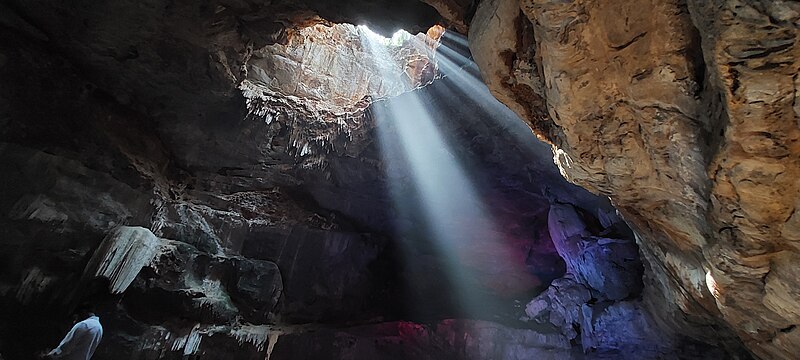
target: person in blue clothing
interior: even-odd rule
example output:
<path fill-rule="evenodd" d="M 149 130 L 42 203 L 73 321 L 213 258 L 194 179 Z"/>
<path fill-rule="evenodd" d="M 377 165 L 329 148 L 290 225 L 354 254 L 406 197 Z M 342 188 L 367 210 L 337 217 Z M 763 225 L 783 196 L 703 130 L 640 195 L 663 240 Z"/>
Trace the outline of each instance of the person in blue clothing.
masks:
<path fill-rule="evenodd" d="M 83 306 L 77 313 L 79 317 L 82 321 L 77 322 L 67 334 L 57 347 L 43 355 L 43 358 L 48 359 L 79 360 L 90 360 L 92 357 L 103 336 L 103 329 L 98 316 L 97 317 L 91 307 Z"/>

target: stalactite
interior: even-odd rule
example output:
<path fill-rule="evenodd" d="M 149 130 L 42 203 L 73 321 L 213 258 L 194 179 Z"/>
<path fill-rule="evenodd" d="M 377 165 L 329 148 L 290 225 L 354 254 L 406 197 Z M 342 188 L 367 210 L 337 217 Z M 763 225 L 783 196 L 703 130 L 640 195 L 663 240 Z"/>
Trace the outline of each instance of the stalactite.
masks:
<path fill-rule="evenodd" d="M 248 117 L 260 119 L 267 125 L 282 120 L 275 115 L 280 114 L 289 119 L 284 123 L 291 129 L 288 153 L 299 160 L 301 168 L 324 170 L 328 164 L 326 159 L 329 154 L 347 152 L 347 144 L 367 135 L 365 111 L 374 100 L 396 96 L 428 84 L 437 76 L 429 77 L 425 71 L 408 74 L 412 64 L 419 62 L 429 63 L 435 56 L 434 50 L 439 44 L 439 37 L 429 38 L 424 33 L 381 42 L 376 39 L 394 61 L 391 65 L 378 63 L 369 55 L 372 51 L 364 51 L 364 57 L 356 59 L 361 62 L 353 65 L 365 69 L 367 73 L 381 73 L 387 71 L 380 66 L 401 69 L 408 79 L 396 81 L 389 86 L 382 86 L 372 90 L 365 89 L 366 95 L 359 99 L 349 99 L 333 107 L 311 98 L 286 94 L 274 77 L 269 84 L 244 79 L 238 87 L 244 96 L 248 110 Z M 360 34 L 366 30 L 347 25 L 336 25 L 332 28 L 322 27 L 310 27 L 299 31 L 295 40 L 286 47 L 299 46 L 300 57 L 294 60 L 301 66 L 309 65 L 313 68 L 317 59 L 313 54 L 325 52 L 316 41 L 335 47 L 342 41 L 361 43 L 364 36 L 377 36 Z M 332 61 L 332 56 L 318 61 L 323 63 Z M 300 94 L 304 93 L 295 88 L 295 93 Z M 329 65 L 323 69 L 333 69 Z M 280 48 L 284 45 L 273 45 Z"/>
<path fill-rule="evenodd" d="M 267 348 L 267 352 L 265 360 L 270 360 L 271 357 L 278 340 L 281 334 L 281 332 L 275 331 L 269 333 L 268 338 L 269 336 L 269 343 Z"/>
<path fill-rule="evenodd" d="M 122 293 L 133 281 L 143 267 L 151 263 L 155 258 L 160 248 L 161 242 L 150 230 L 139 227 L 122 226 L 115 229 L 106 237 L 91 259 L 84 272 L 84 276 L 104 277 L 110 280 L 110 293 L 117 294 Z"/>
<path fill-rule="evenodd" d="M 263 351 L 272 333 L 270 327 L 265 325 L 243 325 L 239 327 L 231 329 L 229 334 L 237 340 L 240 346 L 246 343 L 253 344 L 259 351 Z"/>
<path fill-rule="evenodd" d="M 183 350 L 183 355 L 187 356 L 195 354 L 199 349 L 200 345 L 202 341 L 202 335 L 200 331 L 200 324 L 196 324 L 187 335 L 180 337 L 176 338 L 173 343 L 171 347 L 171 351 L 178 351 Z"/>

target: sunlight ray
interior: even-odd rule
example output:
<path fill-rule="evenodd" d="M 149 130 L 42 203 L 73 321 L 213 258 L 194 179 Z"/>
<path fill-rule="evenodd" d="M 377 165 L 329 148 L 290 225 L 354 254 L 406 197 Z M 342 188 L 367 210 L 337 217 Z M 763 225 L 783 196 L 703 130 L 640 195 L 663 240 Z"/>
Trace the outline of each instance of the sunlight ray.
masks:
<path fill-rule="evenodd" d="M 423 227 L 434 241 L 434 245 L 445 260 L 446 273 L 455 288 L 463 312 L 477 314 L 485 303 L 486 289 L 479 284 L 489 281 L 474 269 L 501 268 L 509 264 L 496 264 L 487 262 L 513 258 L 513 252 L 504 245 L 504 237 L 497 229 L 494 221 L 484 205 L 482 198 L 452 147 L 437 125 L 437 109 L 414 91 L 373 105 L 373 113 L 376 123 L 382 155 L 386 161 L 390 192 L 399 213 L 409 213 L 417 205 L 422 212 L 424 224 L 411 224 L 410 227 Z M 469 98 L 471 88 L 475 88 L 474 93 L 494 99 L 479 79 L 462 70 L 449 59 L 441 57 L 444 67 L 465 89 L 460 89 L 459 97 Z M 384 41 L 376 41 L 365 30 L 364 44 L 375 56 L 376 61 L 391 63 L 391 55 Z M 410 187 L 416 194 L 416 205 L 409 200 L 404 190 Z M 418 38 L 409 38 L 413 46 L 421 47 L 426 45 Z M 403 177 L 409 178 L 410 186 L 401 184 Z M 473 64 L 469 58 L 463 57 L 465 65 Z"/>

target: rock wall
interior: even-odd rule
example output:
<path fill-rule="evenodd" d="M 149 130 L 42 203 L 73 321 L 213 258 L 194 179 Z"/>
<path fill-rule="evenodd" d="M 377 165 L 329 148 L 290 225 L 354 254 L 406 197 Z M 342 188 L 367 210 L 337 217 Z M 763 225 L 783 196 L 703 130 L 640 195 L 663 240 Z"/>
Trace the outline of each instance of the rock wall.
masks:
<path fill-rule="evenodd" d="M 765 358 L 790 357 L 800 351 L 800 333 L 794 329 L 800 319 L 796 299 L 800 279 L 792 275 L 797 272 L 798 253 L 795 215 L 800 197 L 800 186 L 795 175 L 799 168 L 800 153 L 796 145 L 800 134 L 797 98 L 800 47 L 797 42 L 800 6 L 791 3 L 727 2 L 690 2 L 690 10 L 701 35 L 710 95 L 704 99 L 712 111 L 704 114 L 719 125 L 719 144 L 707 169 L 712 185 L 710 191 L 710 209 L 707 217 L 714 237 L 702 251 L 708 262 L 707 274 L 714 282 L 714 297 L 723 317 L 758 356 Z"/>
<path fill-rule="evenodd" d="M 0 190 L 2 324 L 25 323 L 21 330 L 3 326 L 0 350 L 13 356 L 31 353 L 63 331 L 54 325 L 80 297 L 80 290 L 99 286 L 103 295 L 125 289 L 123 299 L 98 296 L 109 319 L 109 336 L 100 356 L 111 358 L 121 350 L 151 358 L 216 357 L 233 351 L 245 358 L 263 358 L 266 353 L 290 354 L 316 335 L 290 335 L 282 344 L 273 325 L 352 328 L 353 323 L 420 317 L 433 322 L 457 315 L 442 275 L 444 262 L 422 247 L 406 259 L 399 255 L 391 233 L 395 218 L 369 109 L 372 96 L 394 95 L 434 79 L 427 54 L 400 46 L 396 54 L 412 85 L 378 84 L 369 73 L 352 73 L 365 58 L 364 48 L 337 43 L 354 39 L 357 27 L 331 36 L 328 21 L 364 23 L 387 35 L 400 26 L 425 29 L 438 20 L 468 34 L 476 62 L 494 95 L 527 121 L 538 136 L 550 142 L 563 177 L 611 200 L 634 231 L 643 260 L 644 284 L 629 235 L 609 230 L 607 206 L 559 179 L 538 146 L 519 139 L 520 131 L 484 121 L 496 107 L 484 108 L 455 84 L 440 80 L 420 91 L 427 105 L 443 107 L 441 125 L 460 145 L 457 156 L 475 155 L 487 174 L 480 178 L 489 209 L 499 215 L 502 235 L 514 247 L 513 262 L 539 281 L 510 285 L 505 273 L 479 269 L 498 305 L 482 315 L 520 327 L 456 320 L 437 339 L 471 339 L 474 343 L 433 344 L 422 330 L 419 349 L 446 349 L 451 356 L 522 357 L 548 349 L 554 357 L 574 357 L 574 350 L 620 353 L 639 345 L 643 357 L 673 356 L 676 349 L 710 355 L 741 356 L 740 341 L 759 358 L 789 358 L 798 351 L 797 261 L 797 123 L 797 5 L 790 2 L 645 0 L 613 1 L 481 0 L 388 2 L 228 2 L 221 3 L 121 1 L 107 4 L 10 1 L 0 5 L 0 80 L 9 86 L 0 87 Z M 118 258 L 113 241 L 120 226 L 147 228 L 147 244 L 160 244 L 155 259 L 144 264 L 151 251 Z M 109 266 L 98 272 L 112 281 L 95 283 L 82 276 L 94 253 Z M 355 353 L 339 342 L 342 358 L 375 353 L 368 341 L 356 339 Z M 416 296 L 434 304 L 426 314 L 412 314 L 405 301 Z M 561 274 L 566 266 L 570 272 L 523 309 L 522 305 Z M 362 82 L 336 83 L 343 74 L 362 76 Z M 496 349 L 481 348 L 486 339 L 502 339 Z M 332 329 L 319 338 L 349 338 Z M 514 319 L 526 310 L 527 322 Z M 421 267 L 407 266 L 413 256 Z"/>
<path fill-rule="evenodd" d="M 396 277 L 375 260 L 388 256 L 387 236 L 374 231 L 344 226 L 346 219 L 336 221 L 303 190 L 295 190 L 302 177 L 288 148 L 289 132 L 279 130 L 286 124 L 245 121 L 242 128 L 232 129 L 221 123 L 158 125 L 160 121 L 118 103 L 118 99 L 84 78 L 80 69 L 60 56 L 51 43 L 31 36 L 31 28 L 4 19 L 0 44 L 0 80 L 17 86 L 0 88 L 0 168 L 3 174 L 0 195 L 0 221 L 3 225 L 2 250 L 0 352 L 11 358 L 29 358 L 36 352 L 55 345 L 68 328 L 70 310 L 83 300 L 96 303 L 107 331 L 98 358 L 118 358 L 119 352 L 166 358 L 202 353 L 211 358 L 234 351 L 243 357 L 263 358 L 266 323 L 361 321 L 394 311 L 390 301 Z M 256 132 L 249 142 L 220 153 L 193 151 L 235 141 L 242 130 Z M 259 149 L 261 139 L 271 135 L 273 151 L 244 153 L 244 149 Z M 246 117 L 246 103 L 241 97 L 229 115 Z M 179 157 L 167 149 L 163 140 L 184 150 Z M 237 166 L 242 159 L 260 166 Z"/>
<path fill-rule="evenodd" d="M 470 46 L 485 78 L 496 96 L 522 116 L 540 136 L 552 142 L 555 159 L 567 179 L 594 192 L 609 196 L 639 237 L 639 245 L 647 261 L 646 286 L 651 309 L 673 328 L 687 329 L 697 339 L 730 337 L 724 334 L 731 329 L 755 355 L 764 358 L 791 358 L 798 350 L 796 309 L 790 295 L 800 284 L 790 279 L 797 253 L 793 232 L 798 185 L 791 175 L 798 168 L 796 99 L 798 5 L 788 2 L 730 1 L 535 1 L 483 0 L 470 27 Z M 535 112 L 535 108 L 546 109 L 547 115 Z"/>
<path fill-rule="evenodd" d="M 112 43 L 125 48 L 115 25 L 106 22 L 107 14 L 94 8 L 69 9 L 86 18 L 86 32 L 69 33 L 59 17 L 45 11 L 28 17 L 28 3 L 3 13 L 0 42 L 0 81 L 18 86 L 0 88 L 0 168 L 3 172 L 0 211 L 3 233 L 0 256 L 0 353 L 10 358 L 24 358 L 57 342 L 69 325 L 68 313 L 77 303 L 95 301 L 107 332 L 97 358 L 117 358 L 121 352 L 139 358 L 220 358 L 233 353 L 238 358 L 264 358 L 269 351 L 299 351 L 306 340 L 275 342 L 277 334 L 299 328 L 318 330 L 406 320 L 437 322 L 462 315 L 518 324 L 524 303 L 564 273 L 564 265 L 548 236 L 546 187 L 563 201 L 608 210 L 608 204 L 558 177 L 546 146 L 537 143 L 506 109 L 501 124 L 484 121 L 495 108 L 453 101 L 453 84 L 443 80 L 419 90 L 430 105 L 441 107 L 441 125 L 454 139 L 453 154 L 487 170 L 476 177 L 490 210 L 500 218 L 500 237 L 511 245 L 513 261 L 496 255 L 480 257 L 478 288 L 491 301 L 480 314 L 464 314 L 457 308 L 458 296 L 445 278 L 445 254 L 432 254 L 428 238 L 410 238 L 419 244 L 417 253 L 402 255 L 393 228 L 395 219 L 368 102 L 355 104 L 359 111 L 343 114 L 322 111 L 276 95 L 258 104 L 214 74 L 224 67 L 208 67 L 209 76 L 196 76 L 192 69 L 204 55 L 219 56 L 215 51 L 192 47 L 195 52 L 163 51 L 163 43 L 205 42 L 194 32 L 177 32 L 158 37 L 152 27 L 169 26 L 159 20 L 131 28 L 125 41 L 136 42 L 140 58 L 109 58 L 94 51 Z M 327 167 L 308 167 L 301 148 L 321 134 L 330 136 L 317 154 L 326 155 Z M 200 18 L 178 16 L 167 7 L 140 11 L 194 26 Z M 508 326 L 487 321 L 475 337 L 484 343 L 492 331 L 504 334 Z M 508 331 L 509 346 L 526 341 L 525 331 Z M 482 253 L 481 243 L 473 243 L 472 255 Z M 569 352 L 563 339 L 554 337 L 562 351 Z M 348 47 L 326 44 L 335 53 Z M 470 353 L 486 345 L 471 344 Z M 468 227 L 472 219 L 456 219 Z M 421 221 L 418 216 L 400 220 Z"/>
<path fill-rule="evenodd" d="M 340 114 L 352 111 L 364 97 L 383 98 L 395 96 L 431 82 L 436 74 L 435 65 L 429 57 L 437 38 L 430 39 L 423 33 L 415 35 L 402 31 L 391 39 L 382 37 L 363 26 L 358 27 L 348 24 L 320 24 L 296 30 L 286 44 L 273 44 L 254 50 L 248 64 L 247 80 L 260 85 L 280 97 L 290 97 L 317 111 L 324 111 Z M 384 62 L 375 60 L 374 47 L 379 47 L 382 52 L 389 54 L 391 61 Z M 431 41 L 432 47 L 414 47 L 408 40 L 415 37 L 421 42 Z"/>
<path fill-rule="evenodd" d="M 571 342 L 589 358 L 650 359 L 670 358 L 697 359 L 747 357 L 746 353 L 731 350 L 713 343 L 699 342 L 683 329 L 671 329 L 660 324 L 658 319 L 659 313 L 653 313 L 642 299 L 642 264 L 638 256 L 638 249 L 628 229 L 619 217 L 609 214 L 596 218 L 568 204 L 554 203 L 550 208 L 548 219 L 551 236 L 558 251 L 568 264 L 568 270 L 565 276 L 552 282 L 550 287 L 527 304 L 525 320 L 540 327 L 553 329 L 566 342 Z"/>

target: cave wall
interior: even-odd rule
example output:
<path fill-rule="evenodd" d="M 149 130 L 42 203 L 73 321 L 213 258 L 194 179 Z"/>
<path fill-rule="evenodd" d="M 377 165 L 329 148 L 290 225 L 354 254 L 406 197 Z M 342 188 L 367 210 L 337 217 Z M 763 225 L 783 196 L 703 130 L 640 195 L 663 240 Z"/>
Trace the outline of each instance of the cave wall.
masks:
<path fill-rule="evenodd" d="M 272 323 L 358 321 L 393 312 L 391 292 L 396 276 L 375 261 L 386 256 L 387 238 L 382 233 L 345 226 L 346 219 L 337 220 L 296 188 L 302 175 L 294 171 L 295 159 L 288 151 L 289 133 L 279 121 L 269 126 L 262 121 L 242 121 L 243 126 L 232 130 L 224 121 L 181 124 L 162 132 L 157 120 L 118 102 L 115 97 L 84 78 L 81 71 L 44 40 L 32 38 L 25 28 L 3 24 L 0 77 L 5 85 L 0 92 L 3 126 L 1 140 L 3 249 L 2 255 L 2 355 L 24 359 L 49 346 L 54 346 L 67 329 L 71 309 L 82 301 L 96 302 L 106 327 L 105 345 L 98 350 L 98 358 L 116 358 L 120 351 L 138 356 L 172 358 L 194 354 L 203 338 L 210 358 L 234 350 L 243 357 L 263 358 L 269 330 L 262 325 Z M 257 133 L 249 143 L 220 152 L 190 151 L 233 143 L 243 131 Z M 245 100 L 239 97 L 229 116 L 245 119 L 247 112 Z M 161 139 L 187 151 L 176 157 Z M 238 161 L 252 161 L 263 166 L 225 166 Z M 274 138 L 266 152 L 261 141 L 264 137 Z M 185 126 L 186 132 L 170 131 Z"/>
<path fill-rule="evenodd" d="M 792 177 L 797 166 L 797 5 L 791 2 L 638 0 L 625 2 L 484 0 L 480 1 L 401 2 L 388 7 L 352 1 L 341 7 L 311 2 L 223 2 L 203 5 L 185 1 L 56 4 L 42 1 L 10 1 L 0 5 L 3 36 L 0 70 L 4 85 L 1 98 L 3 190 L 0 196 L 4 217 L 3 296 L 9 309 L 47 308 L 41 319 L 64 317 L 63 305 L 47 303 L 46 298 L 70 297 L 94 251 L 119 226 L 142 226 L 158 238 L 158 254 L 129 287 L 130 299 L 114 306 L 120 323 L 132 324 L 113 342 L 134 350 L 144 338 L 152 356 L 167 347 L 172 357 L 187 350 L 186 344 L 201 338 L 222 352 L 246 345 L 255 357 L 271 342 L 266 330 L 233 321 L 239 315 L 252 322 L 335 322 L 392 313 L 396 275 L 375 263 L 391 264 L 391 243 L 380 229 L 388 224 L 382 185 L 368 181 L 379 169 L 364 119 L 366 104 L 356 102 L 357 112 L 339 122 L 316 121 L 319 115 L 277 96 L 252 106 L 242 95 L 241 82 L 254 74 L 270 46 L 280 52 L 305 25 L 325 26 L 328 21 L 370 22 L 373 28 L 388 35 L 399 26 L 426 28 L 439 20 L 470 36 L 470 46 L 484 78 L 495 96 L 524 119 L 539 137 L 550 142 L 563 177 L 593 192 L 610 197 L 634 232 L 644 261 L 644 300 L 597 310 L 599 334 L 619 320 L 681 332 L 694 341 L 723 346 L 737 354 L 740 340 L 759 358 L 789 357 L 798 351 L 796 291 L 797 183 Z M 310 171 L 321 159 L 297 159 L 303 148 L 296 141 L 322 134 L 326 141 L 316 152 L 332 152 L 326 172 Z M 171 324 L 156 326 L 134 302 L 176 301 L 168 308 L 182 315 Z M 592 282 L 568 277 L 543 295 L 572 292 L 578 300 L 567 313 L 594 300 L 584 298 Z M 528 316 L 543 318 L 552 301 L 542 298 L 528 306 Z M 593 234 L 572 239 L 599 249 L 617 246 Z M 546 315 L 564 336 L 575 322 Z M 33 326 L 18 336 L 43 331 L 56 339 L 60 329 Z M 539 195 L 517 197 L 533 206 L 547 206 Z M 485 152 L 504 148 L 492 140 L 478 139 Z M 585 339 L 584 344 L 613 344 L 616 339 Z M 159 343 L 168 333 L 177 336 L 179 345 Z M 264 294 L 251 283 L 269 283 Z M 505 177 L 515 180 L 516 172 L 506 169 Z M 499 202 L 505 212 L 518 209 Z"/>
<path fill-rule="evenodd" d="M 738 336 L 753 353 L 762 358 L 791 358 L 798 350 L 794 296 L 798 285 L 795 279 L 794 211 L 798 196 L 796 179 L 798 115 L 795 102 L 797 83 L 797 4 L 789 2 L 727 1 L 531 1 L 495 0 L 481 2 L 470 28 L 470 46 L 485 78 L 496 96 L 522 116 L 541 137 L 552 142 L 555 159 L 567 179 L 594 192 L 609 196 L 639 237 L 641 251 L 647 261 L 646 284 L 653 292 L 645 297 L 669 325 L 691 333 L 697 338 Z"/>
<path fill-rule="evenodd" d="M 156 32 L 128 33 L 128 40 L 142 41 L 136 52 L 158 55 L 160 65 L 179 61 L 187 67 L 154 66 L 147 59 L 110 57 L 93 51 L 113 43 L 126 48 L 113 26 L 93 17 L 102 15 L 89 8 L 75 10 L 89 18 L 84 26 L 98 26 L 94 32 L 61 32 L 63 24 L 46 22 L 50 12 L 29 19 L 24 9 L 15 8 L 3 13 L 0 78 L 4 84 L 18 84 L 0 89 L 3 125 L 0 164 L 3 169 L 2 213 L 3 231 L 2 320 L 0 351 L 5 356 L 21 359 L 56 343 L 67 327 L 69 310 L 82 301 L 96 301 L 107 332 L 97 357 L 113 358 L 121 352 L 142 358 L 218 357 L 233 351 L 238 358 L 262 358 L 283 332 L 291 333 L 275 355 L 296 352 L 312 337 L 306 330 L 410 318 L 428 320 L 460 315 L 452 310 L 454 296 L 446 291 L 441 259 L 426 253 L 419 268 L 402 267 L 389 233 L 393 221 L 372 125 L 365 109 L 329 119 L 284 98 L 273 97 L 256 112 L 246 96 L 226 87 L 226 67 L 208 67 L 208 77 L 183 72 L 210 60 L 196 55 L 212 50 L 159 52 Z M 548 200 L 542 193 L 546 184 L 567 202 L 588 198 L 587 208 L 607 204 L 557 177 L 545 146 L 515 139 L 513 153 L 500 138 L 517 133 L 497 124 L 488 124 L 475 114 L 487 111 L 476 104 L 467 109 L 442 101 L 444 126 L 458 137 L 460 156 L 478 156 L 480 165 L 491 168 L 480 181 L 487 184 L 493 208 L 505 218 L 503 234 L 514 241 L 516 265 L 536 282 L 512 284 L 488 267 L 481 271 L 525 301 L 564 271 L 563 261 L 553 247 L 546 229 Z M 326 135 L 327 167 L 309 167 L 298 142 L 320 133 Z M 483 316 L 513 322 L 524 311 L 518 300 L 501 297 L 502 314 L 489 307 Z M 425 90 L 431 99 L 445 99 L 453 84 L 441 83 Z M 410 315 L 408 298 L 424 301 L 426 313 Z M 485 325 L 513 338 L 528 332 L 492 324 Z M 548 347 L 548 343 L 532 342 L 528 347 Z M 183 42 L 166 35 L 158 40 Z M 563 346 L 565 339 L 550 337 Z M 47 24 L 37 29 L 37 19 Z M 525 221 L 514 220 L 523 212 Z"/>
<path fill-rule="evenodd" d="M 558 252 L 548 230 L 551 200 L 582 213 L 582 218 L 599 224 L 598 216 L 614 212 L 609 203 L 560 178 L 546 145 L 537 142 L 508 109 L 471 102 L 451 78 L 440 79 L 410 95 L 441 111 L 438 125 L 454 145 L 453 155 L 468 163 L 491 211 L 499 220 L 501 237 L 513 248 L 512 258 L 488 259 L 477 268 L 480 290 L 489 293 L 482 314 L 465 314 L 457 310 L 457 295 L 448 288 L 443 259 L 424 248 L 403 258 L 390 231 L 396 221 L 419 222 L 420 218 L 396 219 L 386 188 L 386 174 L 374 135 L 374 121 L 366 107 L 344 116 L 330 112 L 320 119 L 313 108 L 274 95 L 256 104 L 245 90 L 240 97 L 224 93 L 208 104 L 203 96 L 192 99 L 201 117 L 181 106 L 195 95 L 171 88 L 176 99 L 169 111 L 155 112 L 122 101 L 109 82 L 87 80 L 88 74 L 113 74 L 119 64 L 109 67 L 102 62 L 77 67 L 70 59 L 77 54 L 63 51 L 21 17 L 4 21 L 2 81 L 20 86 L 3 88 L 3 168 L 4 273 L 2 278 L 3 324 L 25 324 L 2 327 L 2 354 L 21 358 L 56 342 L 65 329 L 70 308 L 87 299 L 98 302 L 107 333 L 97 357 L 113 358 L 122 351 L 138 358 L 215 358 L 235 352 L 237 358 L 295 358 L 302 352 L 313 358 L 330 358 L 330 346 L 343 359 L 375 355 L 387 358 L 417 354 L 463 358 L 524 357 L 542 353 L 565 358 L 580 357 L 584 349 L 576 345 L 585 334 L 592 351 L 620 351 L 621 345 L 595 336 L 619 328 L 608 308 L 621 310 L 660 335 L 633 303 L 607 308 L 621 297 L 638 297 L 637 280 L 595 310 L 579 310 L 596 298 L 582 295 L 566 309 L 542 308 L 529 316 L 525 303 L 565 272 L 564 258 L 584 256 L 583 252 Z M 580 282 L 571 283 L 583 294 L 592 294 L 590 282 L 611 274 L 612 263 L 584 264 Z M 637 253 L 629 235 L 605 233 L 603 242 L 582 231 L 593 252 L 625 243 L 626 254 Z M 325 167 L 310 166 L 299 142 L 320 134 L 327 136 L 314 156 L 326 155 Z M 674 353 L 673 343 L 662 346 L 649 337 L 641 341 L 657 354 Z M 568 322 L 552 322 L 563 312 L 582 311 Z M 396 322 L 401 319 L 424 321 L 427 325 Z M 578 335 L 574 323 L 589 325 Z M 457 219 L 460 226 L 469 227 L 470 219 Z M 481 254 L 484 244 L 477 243 L 473 253 Z M 474 316 L 483 320 L 445 318 Z M 375 338 L 389 345 L 372 346 Z M 485 266 L 502 260 L 503 267 Z M 415 344 L 396 342 L 398 336 Z M 324 343 L 306 352 L 311 343 Z M 402 98 L 385 100 L 406 104 Z"/>

